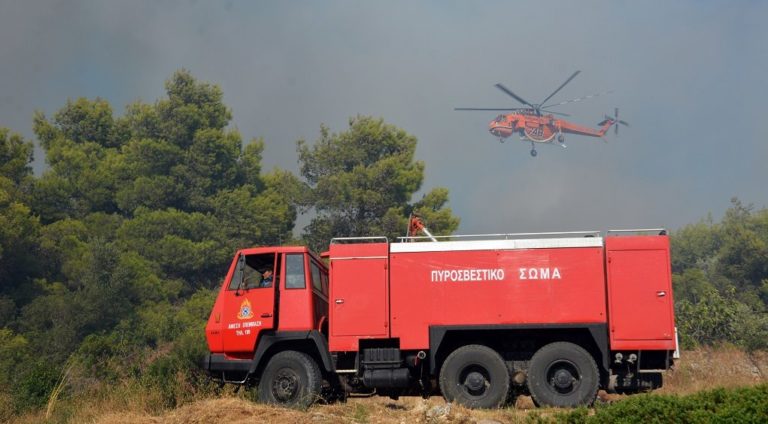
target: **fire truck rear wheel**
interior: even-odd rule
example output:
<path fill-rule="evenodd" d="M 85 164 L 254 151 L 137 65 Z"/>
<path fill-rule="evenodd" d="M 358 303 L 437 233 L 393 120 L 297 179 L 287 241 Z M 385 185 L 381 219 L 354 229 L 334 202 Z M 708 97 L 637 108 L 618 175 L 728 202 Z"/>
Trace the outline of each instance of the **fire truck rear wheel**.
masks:
<path fill-rule="evenodd" d="M 450 402 L 454 401 L 469 408 L 494 408 L 502 406 L 507 398 L 510 386 L 510 380 L 509 373 L 503 359 L 495 350 L 483 345 L 467 345 L 454 350 L 446 359 L 440 373 L 439 382 L 442 393 L 446 400 Z"/>
<path fill-rule="evenodd" d="M 596 397 L 599 381 L 599 375 L 596 363 L 591 355 L 584 349 L 576 344 L 565 342 L 555 342 L 544 346 L 535 353 L 530 362 L 528 377 L 528 387 L 534 401 L 538 406 L 573 407 L 592 404 Z"/>
<path fill-rule="evenodd" d="M 305 408 L 318 399 L 321 391 L 322 377 L 320 370 L 316 362 L 307 354 L 296 351 L 284 351 L 276 354 L 271 358 L 263 372 L 259 384 L 259 398 L 266 403 L 275 404 L 292 407 Z"/>

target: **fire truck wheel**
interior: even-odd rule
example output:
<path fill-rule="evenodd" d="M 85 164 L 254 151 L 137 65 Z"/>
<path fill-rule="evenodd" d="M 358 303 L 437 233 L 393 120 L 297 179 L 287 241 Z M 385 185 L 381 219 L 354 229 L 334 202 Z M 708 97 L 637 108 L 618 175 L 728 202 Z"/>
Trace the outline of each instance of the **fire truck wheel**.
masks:
<path fill-rule="evenodd" d="M 302 408 L 308 407 L 320 396 L 322 377 L 320 370 L 316 362 L 307 354 L 296 351 L 284 351 L 276 354 L 271 358 L 263 372 L 258 387 L 260 399 L 266 403 Z"/>
<path fill-rule="evenodd" d="M 573 407 L 592 404 L 596 397 L 599 381 L 599 376 L 597 366 L 592 356 L 585 350 L 576 344 L 565 342 L 555 342 L 544 346 L 535 353 L 530 362 L 528 377 L 528 387 L 535 403 L 540 406 L 567 407 Z"/>
<path fill-rule="evenodd" d="M 507 398 L 510 386 L 510 380 L 509 373 L 503 359 L 497 352 L 490 348 L 482 345 L 468 345 L 459 348 L 451 353 L 445 360 L 440 373 L 439 382 L 442 393 L 446 400 L 450 402 L 454 401 L 469 408 L 494 408 L 502 406 Z"/>

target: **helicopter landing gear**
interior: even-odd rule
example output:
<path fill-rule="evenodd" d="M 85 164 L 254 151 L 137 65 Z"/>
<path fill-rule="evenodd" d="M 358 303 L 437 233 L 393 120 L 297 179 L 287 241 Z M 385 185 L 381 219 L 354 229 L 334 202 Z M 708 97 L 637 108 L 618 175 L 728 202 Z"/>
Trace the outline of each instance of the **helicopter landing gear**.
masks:
<path fill-rule="evenodd" d="M 560 134 L 559 134 L 557 138 L 558 142 L 562 144 L 563 142 L 564 144 L 565 139 L 564 135 L 562 133 Z"/>
<path fill-rule="evenodd" d="M 499 138 L 499 141 L 502 145 L 505 141 L 505 139 L 503 138 Z"/>
<path fill-rule="evenodd" d="M 532 157 L 536 157 L 537 155 L 537 151 L 535 149 L 535 145 L 532 141 L 531 143 L 531 149 L 530 153 Z"/>

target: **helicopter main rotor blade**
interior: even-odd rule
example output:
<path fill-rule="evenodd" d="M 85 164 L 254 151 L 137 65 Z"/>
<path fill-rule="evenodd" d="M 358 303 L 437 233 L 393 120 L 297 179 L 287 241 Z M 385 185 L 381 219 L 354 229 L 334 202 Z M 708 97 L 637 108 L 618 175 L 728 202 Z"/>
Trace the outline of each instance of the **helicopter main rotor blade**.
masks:
<path fill-rule="evenodd" d="M 505 87 L 500 83 L 495 84 L 495 86 L 499 89 L 515 99 L 519 102 L 530 107 L 535 109 L 536 107 L 530 103 L 518 96 L 510 90 Z"/>
<path fill-rule="evenodd" d="M 577 70 L 560 86 L 551 94 L 542 101 L 541 100 L 540 104 L 544 104 L 557 93 L 574 78 L 582 71 L 578 70 Z"/>
<path fill-rule="evenodd" d="M 566 113 L 556 112 L 548 110 L 542 109 L 541 110 L 541 111 L 546 113 L 549 114 L 567 117 L 570 117 L 571 115 Z"/>
<path fill-rule="evenodd" d="M 521 109 L 519 108 L 454 108 L 454 110 L 459 111 L 517 111 Z"/>
<path fill-rule="evenodd" d="M 542 106 L 542 108 L 551 108 L 549 107 L 559 106 L 571 103 L 578 102 L 589 99 L 612 93 L 614 91 L 610 90 L 604 92 L 596 93 L 564 101 L 557 103 L 549 104 L 551 105 Z"/>

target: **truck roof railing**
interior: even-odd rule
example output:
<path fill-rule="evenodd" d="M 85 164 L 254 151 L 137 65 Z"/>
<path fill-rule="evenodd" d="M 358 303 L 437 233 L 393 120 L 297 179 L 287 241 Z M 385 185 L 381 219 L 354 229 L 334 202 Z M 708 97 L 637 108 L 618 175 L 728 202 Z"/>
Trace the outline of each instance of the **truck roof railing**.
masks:
<path fill-rule="evenodd" d="M 573 231 L 569 232 L 547 232 L 525 233 L 509 233 L 487 234 L 454 235 L 436 236 L 432 236 L 439 241 L 475 240 L 495 240 L 518 239 L 541 238 L 576 237 L 600 237 L 600 231 Z M 430 237 L 422 236 L 412 236 L 410 237 L 398 237 L 399 242 L 428 241 L 433 241 Z"/>
<path fill-rule="evenodd" d="M 542 232 L 516 233 L 499 233 L 433 236 L 417 236 L 397 237 L 398 242 L 448 241 L 491 240 L 524 239 L 541 238 L 584 237 L 601 237 L 602 231 L 593 230 L 591 231 Z M 336 237 L 331 240 L 331 244 L 356 243 L 373 243 L 377 242 L 389 243 L 388 237 L 383 236 L 366 236 L 362 237 Z M 643 229 L 628 229 L 608 230 L 605 234 L 611 236 L 645 234 L 650 233 L 660 235 L 666 235 L 667 231 L 663 228 L 645 228 Z"/>
<path fill-rule="evenodd" d="M 611 230 L 607 231 L 607 235 L 630 235 L 650 233 L 654 233 L 658 235 L 667 235 L 667 230 L 663 228 L 648 228 L 646 229 L 631 229 Z"/>
<path fill-rule="evenodd" d="M 331 244 L 356 243 L 372 243 L 379 242 L 388 243 L 389 241 L 387 237 L 383 236 L 365 236 L 363 237 L 337 237 L 331 239 Z"/>

